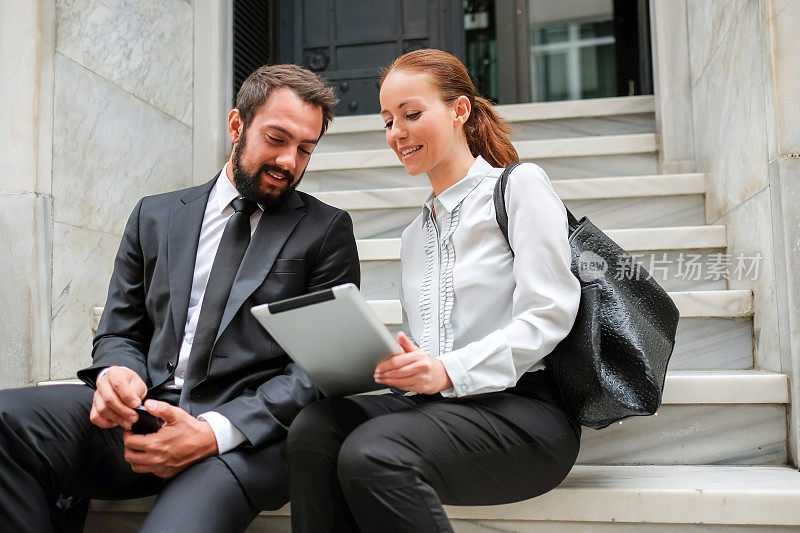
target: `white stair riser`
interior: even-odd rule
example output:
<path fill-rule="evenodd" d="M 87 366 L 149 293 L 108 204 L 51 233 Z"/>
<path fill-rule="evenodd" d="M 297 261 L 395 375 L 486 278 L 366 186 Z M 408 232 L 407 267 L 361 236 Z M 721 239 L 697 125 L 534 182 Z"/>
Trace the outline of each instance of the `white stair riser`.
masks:
<path fill-rule="evenodd" d="M 540 159 L 536 160 L 524 160 L 533 162 L 544 168 L 551 180 L 582 178 L 592 178 L 612 176 L 632 176 L 653 175 L 658 173 L 658 165 L 657 154 L 628 154 Z M 409 176 L 402 167 L 370 168 L 360 168 L 354 163 L 352 168 L 336 170 L 308 171 L 303 178 L 300 190 L 309 192 L 363 189 L 430 186 L 426 174 Z"/>
<path fill-rule="evenodd" d="M 753 464 L 786 464 L 786 409 L 783 405 L 767 404 L 758 405 L 726 404 L 722 405 L 663 405 L 656 416 L 633 417 L 599 431 L 583 428 L 581 448 L 577 463 L 582 464 L 656 464 L 663 465 L 682 464 L 689 465 L 718 464 L 738 465 Z"/>
<path fill-rule="evenodd" d="M 576 217 L 587 216 L 597 227 L 606 228 L 662 227 L 677 226 L 696 226 L 705 224 L 703 195 L 672 196 L 567 201 L 566 204 Z M 356 238 L 389 238 L 400 237 L 403 230 L 421 213 L 421 203 L 419 207 L 381 209 L 351 210 L 350 214 L 353 220 Z"/>
<path fill-rule="evenodd" d="M 604 117 L 555 119 L 547 120 L 517 121 L 511 124 L 514 130 L 512 137 L 513 141 L 540 140 L 567 137 L 649 133 L 656 131 L 654 114 L 650 113 Z M 315 154 L 343 151 L 382 149 L 388 147 L 382 119 L 376 117 L 375 123 L 377 131 L 335 134 L 326 134 L 314 150 Z"/>
<path fill-rule="evenodd" d="M 651 524 L 611 522 L 607 523 L 584 522 L 493 520 L 466 520 L 456 519 L 451 521 L 455 533 L 791 533 L 797 529 L 789 527 L 717 525 L 705 524 L 701 525 L 683 524 Z M 145 513 L 107 513 L 91 512 L 87 519 L 85 531 L 113 531 L 117 533 L 137 533 L 145 517 Z M 291 520 L 289 516 L 277 516 L 261 515 L 247 529 L 247 533 L 291 533 Z"/>
<path fill-rule="evenodd" d="M 446 505 L 445 510 L 452 521 L 501 521 L 505 523 L 534 524 L 538 521 L 555 522 L 582 522 L 600 526 L 618 523 L 642 524 L 646 531 L 651 531 L 645 524 L 667 524 L 679 531 L 694 524 L 735 526 L 744 525 L 761 525 L 795 526 L 800 523 L 800 511 L 796 504 L 800 494 L 800 475 L 792 468 L 768 466 L 602 466 L 576 465 L 562 483 L 551 491 L 538 497 L 511 504 L 461 507 Z M 146 512 L 151 508 L 154 497 L 116 502 L 93 501 L 91 507 L 93 514 L 118 513 L 125 517 Z M 278 510 L 260 513 L 259 519 L 270 518 L 287 519 L 291 508 L 287 505 Z"/>
<path fill-rule="evenodd" d="M 453 520 L 452 525 L 456 533 L 791 533 L 797 530 L 791 527 L 718 525 L 708 524 L 682 524 L 624 523 L 616 521 L 605 523 L 590 522 L 536 521 L 496 520 Z M 252 529 L 253 533 L 264 531 L 284 531 L 288 533 L 290 529 Z M 285 527 L 290 528 L 290 524 Z"/>
<path fill-rule="evenodd" d="M 753 318 L 683 318 L 679 319 L 675 345 L 669 368 L 673 370 L 747 369 L 753 367 Z"/>
<path fill-rule="evenodd" d="M 652 133 L 656 131 L 655 115 L 651 113 L 601 117 L 522 121 L 518 121 L 511 124 L 514 131 L 512 137 L 515 141 L 532 140 L 540 140 L 567 137 Z"/>
<path fill-rule="evenodd" d="M 753 367 L 753 342 L 752 319 L 748 318 L 736 319 L 712 318 L 680 318 L 678 326 L 675 347 L 669 363 L 669 370 L 724 370 L 749 369 Z M 398 326 L 389 326 L 389 330 L 395 337 L 402 328 Z"/>
<path fill-rule="evenodd" d="M 592 178 L 610 176 L 627 176 L 650 175 L 658 173 L 658 159 L 656 154 L 620 154 L 622 155 L 594 156 L 529 160 L 544 168 L 551 180 L 582 178 Z"/>

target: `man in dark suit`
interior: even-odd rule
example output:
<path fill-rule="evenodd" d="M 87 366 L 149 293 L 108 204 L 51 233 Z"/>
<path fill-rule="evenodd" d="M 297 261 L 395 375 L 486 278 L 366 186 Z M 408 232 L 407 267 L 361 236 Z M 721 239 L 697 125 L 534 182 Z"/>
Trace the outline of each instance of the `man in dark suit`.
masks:
<path fill-rule="evenodd" d="M 0 391 L 0 531 L 39 531 L 81 529 L 89 498 L 114 499 L 160 494 L 142 528 L 147 531 L 242 531 L 262 509 L 276 509 L 288 501 L 285 435 L 292 420 L 303 407 L 319 398 L 315 386 L 250 314 L 250 307 L 349 282 L 359 284 L 359 266 L 351 220 L 347 214 L 296 190 L 312 151 L 329 123 L 336 100 L 332 90 L 315 74 L 290 64 L 259 68 L 244 83 L 227 121 L 234 150 L 222 173 L 204 185 L 141 199 L 130 216 L 115 262 L 105 309 L 94 342 L 93 365 L 77 374 L 87 385 L 65 385 Z M 166 422 L 156 433 L 141 435 L 130 432 L 140 405 Z"/>

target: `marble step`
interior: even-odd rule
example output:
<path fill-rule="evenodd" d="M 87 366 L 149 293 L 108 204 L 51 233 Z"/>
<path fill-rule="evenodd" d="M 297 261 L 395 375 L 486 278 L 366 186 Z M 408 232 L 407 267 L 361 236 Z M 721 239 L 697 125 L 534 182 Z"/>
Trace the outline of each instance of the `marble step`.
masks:
<path fill-rule="evenodd" d="M 656 131 L 654 111 L 654 100 L 652 96 L 635 96 L 546 103 L 499 105 L 494 108 L 513 128 L 512 139 L 517 140 L 527 140 L 582 136 L 640 133 L 652 133 Z M 380 149 L 386 147 L 384 120 L 377 114 L 335 118 L 315 150 L 315 154 L 360 149 Z"/>
<path fill-rule="evenodd" d="M 753 339 L 752 304 L 749 291 L 703 291 L 699 292 L 676 292 L 670 293 L 677 302 L 682 313 L 676 335 L 676 344 L 670 363 L 670 370 L 723 370 L 749 369 L 753 367 Z M 372 305 L 377 314 L 385 320 L 390 331 L 395 334 L 401 329 L 399 304 L 396 290 L 393 299 L 373 301 Z M 92 331 L 96 331 L 103 309 L 99 306 L 92 308 L 90 323 Z M 700 302 L 692 302 L 693 297 Z"/>
<path fill-rule="evenodd" d="M 603 156 L 627 154 L 655 153 L 657 149 L 656 135 L 652 133 L 640 134 L 571 137 L 567 138 L 520 141 L 514 143 L 520 158 L 524 160 L 534 160 L 552 158 Z M 358 150 L 315 154 L 308 165 L 307 172 L 314 172 L 334 170 L 397 167 L 402 166 L 393 151 L 387 148 L 372 150 Z"/>
<path fill-rule="evenodd" d="M 555 191 L 563 201 L 577 201 L 607 199 L 626 199 L 642 197 L 658 197 L 688 195 L 701 195 L 705 193 L 705 182 L 703 173 L 689 173 L 685 174 L 669 174 L 596 178 L 565 181 L 553 181 L 552 185 Z M 420 208 L 431 193 L 431 187 L 412 187 L 321 192 L 314 195 L 318 199 L 335 207 L 349 211 L 383 209 Z"/>
<path fill-rule="evenodd" d="M 753 368 L 753 346 L 754 342 L 753 321 L 751 317 L 735 318 L 720 318 L 716 317 L 698 318 L 687 318 L 683 317 L 679 319 L 676 335 L 676 342 L 669 366 L 669 370 L 717 370 L 722 369 L 737 370 Z M 386 326 L 394 336 L 403 328 L 398 324 Z"/>
<path fill-rule="evenodd" d="M 722 248 L 712 249 L 678 249 L 662 251 L 630 251 L 633 258 L 646 269 L 655 280 L 667 291 L 690 291 L 723 290 L 728 289 L 728 279 L 738 279 L 742 273 L 736 270 L 738 260 L 731 259 L 729 274 L 716 270 L 719 265 L 725 266 L 723 261 L 727 256 Z M 361 290 L 365 297 L 371 299 L 396 299 L 399 294 L 400 264 L 398 260 L 361 260 Z M 617 275 L 623 273 L 626 267 L 624 263 L 609 265 L 609 275 Z M 742 264 L 747 264 L 746 257 L 742 255 Z"/>
<path fill-rule="evenodd" d="M 654 416 L 629 418 L 600 431 L 584 428 L 577 464 L 607 464 L 620 465 L 643 464 L 671 465 L 675 464 L 692 465 L 708 464 L 729 465 L 786 465 L 787 451 L 786 405 L 768 404 L 706 404 L 678 405 L 664 404 Z"/>
<path fill-rule="evenodd" d="M 769 372 L 750 370 L 746 371 L 725 371 L 695 372 L 669 371 L 666 379 L 662 406 L 655 415 L 647 417 L 633 417 L 619 422 L 601 431 L 583 429 L 581 448 L 577 463 L 583 464 L 785 464 L 787 455 L 786 434 L 786 405 L 789 401 L 788 376 Z"/>
<path fill-rule="evenodd" d="M 726 227 L 722 225 L 708 225 L 703 226 L 648 228 L 609 229 L 604 232 L 621 247 L 629 252 L 640 251 L 670 250 L 679 249 L 717 249 L 726 248 L 727 244 Z M 388 239 L 363 239 L 357 240 L 358 252 L 361 261 L 378 261 L 399 260 L 400 246 L 401 241 L 398 237 Z"/>
<path fill-rule="evenodd" d="M 669 294 L 678 308 L 682 318 L 739 318 L 753 316 L 753 301 L 752 292 L 748 290 L 720 290 L 718 291 L 700 291 L 670 292 Z M 400 325 L 402 318 L 401 308 L 399 300 L 369 300 L 368 303 L 379 319 L 386 325 Z"/>
<path fill-rule="evenodd" d="M 730 371 L 669 371 L 666 379 L 662 407 L 652 416 L 627 418 L 602 430 L 583 429 L 578 464 L 751 464 L 785 464 L 787 455 L 786 422 L 786 406 L 789 402 L 788 376 L 758 370 Z M 40 385 L 63 384 L 80 384 L 78 380 L 44 381 Z"/>
<path fill-rule="evenodd" d="M 790 529 L 800 525 L 800 474 L 794 468 L 778 466 L 670 466 L 648 465 L 632 466 L 576 465 L 564 481 L 555 489 L 539 497 L 511 504 L 467 507 L 445 506 L 457 532 L 497 531 L 516 532 L 551 531 L 614 531 L 703 531 L 767 531 L 756 526 L 785 526 Z M 135 530 L 154 501 L 154 497 L 123 501 L 92 501 L 87 530 L 112 530 L 122 533 Z M 289 532 L 290 505 L 277 510 L 262 512 L 248 532 Z"/>
<path fill-rule="evenodd" d="M 530 161 L 542 166 L 552 181 L 573 179 L 596 178 L 611 176 L 634 176 L 653 175 L 659 172 L 657 155 L 653 152 L 636 152 L 630 153 L 620 153 L 608 155 L 591 155 L 563 157 L 537 158 L 529 157 L 521 159 L 524 163 Z M 351 166 L 335 170 L 313 171 L 309 170 L 305 174 L 299 189 L 308 192 L 347 190 L 430 186 L 427 177 L 424 173 L 412 177 L 400 166 L 390 166 L 382 168 L 359 167 L 355 159 Z M 386 152 L 393 156 L 386 147 Z M 312 163 L 317 156 L 312 157 Z"/>
<path fill-rule="evenodd" d="M 601 228 L 634 228 L 684 226 L 699 226 L 705 223 L 704 195 L 691 195 L 629 198 L 618 198 L 572 201 L 568 200 L 564 204 L 578 217 L 586 216 L 596 225 Z M 407 208 L 368 209 L 350 211 L 356 238 L 386 238 L 399 237 L 406 226 L 420 214 L 422 203 L 415 207 Z"/>
<path fill-rule="evenodd" d="M 654 113 L 640 113 L 636 114 L 595 117 L 581 117 L 521 120 L 511 123 L 513 130 L 511 137 L 512 141 L 537 140 L 570 137 L 652 133 L 656 131 L 655 118 Z M 380 129 L 342 134 L 326 133 L 314 151 L 315 154 L 331 153 L 341 151 L 386 149 L 387 144 L 383 122 L 376 114 L 369 118 L 376 118 Z"/>
<path fill-rule="evenodd" d="M 599 227 L 610 228 L 704 225 L 704 176 L 700 174 L 667 174 L 665 175 L 595 178 L 570 180 L 556 180 L 552 182 L 554 189 L 576 216 L 586 216 Z M 420 212 L 421 207 L 431 192 L 430 187 L 405 187 L 397 188 L 358 190 L 326 191 L 311 193 L 322 201 L 348 211 L 352 217 L 357 238 L 378 238 L 399 237 L 403 230 Z"/>
<path fill-rule="evenodd" d="M 511 123 L 544 120 L 551 120 L 577 118 L 592 118 L 619 115 L 650 114 L 655 112 L 655 104 L 654 97 L 649 95 L 642 96 L 601 98 L 553 102 L 498 105 L 494 108 L 502 118 Z M 332 136 L 345 134 L 371 132 L 379 132 L 383 130 L 384 122 L 379 114 L 369 114 L 334 118 L 326 134 Z"/>
<path fill-rule="evenodd" d="M 725 226 L 694 226 L 689 227 L 641 228 L 607 230 L 608 235 L 625 249 L 668 291 L 711 290 L 723 290 L 727 288 L 727 278 L 736 277 L 738 260 L 723 253 L 727 245 Z M 361 289 L 365 297 L 373 299 L 391 299 L 397 297 L 400 268 L 399 260 L 400 238 L 372 239 L 357 239 L 362 275 Z M 616 275 L 625 265 L 609 265 L 610 275 Z M 723 265 L 727 259 L 730 263 L 726 272 L 714 271 L 719 265 Z"/>
<path fill-rule="evenodd" d="M 753 322 L 750 317 L 730 318 L 706 317 L 697 318 L 683 317 L 679 319 L 675 348 L 670 361 L 670 370 L 734 370 L 749 369 L 753 367 Z M 91 325 L 92 331 L 96 331 L 103 307 L 93 307 L 92 312 Z M 400 329 L 400 325 L 390 325 L 389 330 L 395 335 Z"/>
<path fill-rule="evenodd" d="M 719 291 L 702 291 L 670 292 L 669 294 L 678 308 L 682 318 L 739 318 L 753 316 L 753 299 L 751 290 L 721 290 Z M 368 304 L 379 319 L 386 325 L 401 325 L 401 308 L 399 300 L 368 300 Z M 103 309 L 100 305 L 92 308 L 91 317 L 91 329 L 96 332 Z"/>
<path fill-rule="evenodd" d="M 715 370 L 711 371 L 668 371 L 664 389 L 663 404 L 668 405 L 697 404 L 785 404 L 789 402 L 788 377 L 784 374 L 759 370 Z M 59 384 L 83 384 L 79 379 L 68 379 L 66 380 L 51 380 L 39 382 L 40 386 Z"/>

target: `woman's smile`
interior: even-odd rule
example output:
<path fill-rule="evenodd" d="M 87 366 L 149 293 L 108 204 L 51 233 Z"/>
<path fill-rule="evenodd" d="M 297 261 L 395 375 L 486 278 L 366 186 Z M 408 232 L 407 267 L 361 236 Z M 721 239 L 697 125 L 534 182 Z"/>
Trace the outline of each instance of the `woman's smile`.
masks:
<path fill-rule="evenodd" d="M 422 145 L 415 145 L 417 146 L 412 146 L 405 148 L 400 149 L 400 152 L 402 156 L 402 158 L 407 159 L 417 153 L 422 147 Z"/>

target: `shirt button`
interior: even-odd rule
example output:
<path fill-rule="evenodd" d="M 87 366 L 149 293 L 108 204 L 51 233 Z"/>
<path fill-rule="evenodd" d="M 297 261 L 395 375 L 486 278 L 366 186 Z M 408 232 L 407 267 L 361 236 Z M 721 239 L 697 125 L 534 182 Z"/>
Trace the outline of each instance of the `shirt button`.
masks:
<path fill-rule="evenodd" d="M 460 389 L 462 392 L 466 392 L 467 390 L 467 386 L 465 385 L 461 385 Z"/>

